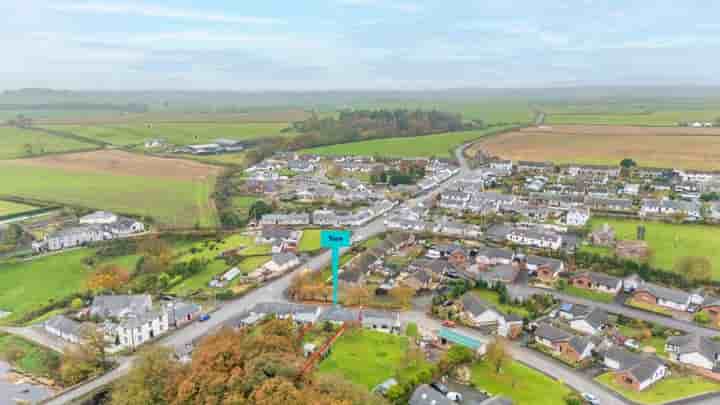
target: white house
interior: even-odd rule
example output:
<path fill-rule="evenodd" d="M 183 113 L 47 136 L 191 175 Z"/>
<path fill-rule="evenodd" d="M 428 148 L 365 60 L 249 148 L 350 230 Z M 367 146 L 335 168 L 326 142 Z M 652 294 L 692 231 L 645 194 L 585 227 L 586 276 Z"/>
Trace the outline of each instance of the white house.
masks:
<path fill-rule="evenodd" d="M 515 228 L 506 235 L 506 239 L 511 242 L 519 245 L 536 247 L 539 248 L 545 248 L 553 250 L 559 250 L 562 246 L 562 235 L 547 231 L 543 232 L 530 229 L 519 229 Z"/>
<path fill-rule="evenodd" d="M 63 315 L 57 315 L 45 321 L 43 325 L 45 330 L 49 333 L 69 342 L 77 344 L 81 342 L 82 338 L 82 331 L 81 333 L 82 325 L 78 322 L 73 320 Z"/>
<path fill-rule="evenodd" d="M 673 336 L 668 339 L 665 347 L 667 352 L 670 356 L 670 358 L 681 363 L 713 371 L 717 370 L 720 365 L 720 343 L 707 337 L 695 335 L 685 335 L 681 336 Z"/>
<path fill-rule="evenodd" d="M 590 210 L 586 208 L 572 208 L 566 213 L 565 224 L 571 226 L 582 227 L 586 225 L 590 218 Z"/>
<path fill-rule="evenodd" d="M 169 314 L 163 310 L 151 311 L 143 313 L 135 313 L 126 315 L 120 322 L 115 329 L 116 337 L 115 343 L 121 346 L 133 349 L 144 343 L 165 333 L 169 330 Z"/>
<path fill-rule="evenodd" d="M 272 259 L 263 266 L 266 269 L 274 273 L 280 273 L 290 269 L 300 264 L 299 258 L 295 254 L 287 252 L 289 253 L 280 253 L 272 255 Z"/>
<path fill-rule="evenodd" d="M 604 311 L 600 309 L 594 309 L 589 314 L 573 318 L 570 322 L 570 326 L 572 329 L 588 335 L 596 335 L 602 331 L 608 323 L 608 314 Z"/>

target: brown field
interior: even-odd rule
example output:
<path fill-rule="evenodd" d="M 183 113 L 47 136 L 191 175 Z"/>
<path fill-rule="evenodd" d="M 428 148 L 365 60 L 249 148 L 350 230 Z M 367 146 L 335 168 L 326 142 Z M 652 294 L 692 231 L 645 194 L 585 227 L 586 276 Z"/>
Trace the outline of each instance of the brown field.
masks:
<path fill-rule="evenodd" d="M 550 161 L 557 163 L 617 164 L 624 158 L 633 158 L 640 166 L 653 167 L 667 167 L 706 170 L 720 170 L 720 128 L 693 128 L 567 125 L 559 126 L 550 126 L 529 128 L 488 138 L 470 148 L 468 152 L 472 156 L 479 148 L 493 155 L 515 160 Z"/>
<path fill-rule="evenodd" d="M 181 180 L 205 180 L 220 173 L 222 168 L 217 167 L 190 160 L 151 157 L 117 150 L 105 150 L 101 151 L 56 155 L 50 155 L 36 158 L 12 160 L 5 163 L 20 166 L 26 166 L 57 169 L 68 172 L 89 173 L 101 173 L 117 175 L 141 176 Z"/>

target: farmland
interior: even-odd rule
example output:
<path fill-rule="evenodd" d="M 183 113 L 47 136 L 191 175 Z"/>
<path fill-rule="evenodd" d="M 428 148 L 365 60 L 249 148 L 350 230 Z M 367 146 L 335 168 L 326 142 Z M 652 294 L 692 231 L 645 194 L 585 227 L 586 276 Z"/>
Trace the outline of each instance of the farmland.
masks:
<path fill-rule="evenodd" d="M 661 128 L 614 126 L 554 126 L 543 128 L 529 128 L 489 138 L 477 145 L 474 149 L 483 149 L 494 155 L 515 160 L 548 160 L 558 163 L 611 164 L 616 165 L 624 158 L 633 158 L 640 166 L 681 168 L 705 170 L 720 169 L 720 128 Z"/>
<path fill-rule="evenodd" d="M 208 143 L 219 138 L 228 138 L 240 140 L 248 140 L 261 137 L 277 136 L 281 135 L 280 131 L 288 126 L 284 123 L 166 123 L 94 125 L 59 125 L 43 126 L 48 129 L 75 134 L 83 137 L 116 145 L 122 146 L 143 144 L 145 140 L 153 138 L 165 138 L 170 144 L 180 145 Z"/>
<path fill-rule="evenodd" d="M 2 216 L 16 214 L 35 209 L 36 207 L 26 205 L 12 202 L 0 200 L 0 217 Z"/>
<path fill-rule="evenodd" d="M 0 126 L 0 159 L 12 159 L 48 153 L 75 151 L 73 150 L 93 149 L 95 145 L 65 138 L 49 135 L 39 132 L 9 127 Z"/>
<path fill-rule="evenodd" d="M 303 150 L 301 153 L 310 153 L 324 155 L 361 155 L 370 156 L 378 154 L 389 157 L 449 157 L 456 147 L 473 140 L 511 128 L 511 126 L 500 126 L 482 130 L 467 131 L 412 137 L 391 138 L 340 144 Z"/>
<path fill-rule="evenodd" d="M 701 256 L 708 257 L 712 264 L 713 276 L 714 280 L 720 280 L 720 252 L 717 248 L 720 243 L 720 235 L 715 227 L 701 225 L 673 224 L 657 222 L 603 218 L 593 218 L 590 222 L 594 230 L 607 222 L 615 231 L 618 239 L 635 239 L 637 226 L 643 224 L 646 229 L 646 239 L 653 253 L 651 264 L 656 267 L 668 270 L 672 269 L 677 259 L 686 256 Z M 607 254 L 613 254 L 609 251 L 596 249 L 593 251 Z"/>
<path fill-rule="evenodd" d="M 216 213 L 210 198 L 219 168 L 185 160 L 161 159 L 115 151 L 101 151 L 88 153 L 6 161 L 0 162 L 0 180 L 5 194 L 113 211 L 130 214 L 153 217 L 162 225 L 191 226 L 197 223 L 205 227 L 216 224 Z"/>

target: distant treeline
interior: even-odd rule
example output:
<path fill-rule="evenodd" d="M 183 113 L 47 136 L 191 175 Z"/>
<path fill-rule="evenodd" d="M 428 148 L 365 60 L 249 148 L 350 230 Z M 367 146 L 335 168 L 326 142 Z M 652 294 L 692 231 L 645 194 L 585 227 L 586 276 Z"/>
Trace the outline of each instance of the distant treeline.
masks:
<path fill-rule="evenodd" d="M 289 140 L 289 149 L 300 149 L 337 144 L 392 137 L 405 137 L 466 130 L 484 127 L 482 121 L 475 121 L 471 123 L 464 123 L 461 115 L 439 111 L 407 110 L 402 109 L 388 110 L 364 110 L 342 111 L 337 118 L 333 117 L 319 118 L 315 115 L 306 120 L 293 123 L 292 128 L 301 134 Z"/>
<path fill-rule="evenodd" d="M 143 113 L 149 111 L 148 105 L 136 103 L 124 104 L 94 103 L 81 103 L 72 102 L 70 103 L 58 103 L 36 104 L 0 104 L 0 111 L 14 111 L 55 110 L 61 111 L 66 110 L 82 110 L 105 111 L 118 111 L 139 113 Z"/>

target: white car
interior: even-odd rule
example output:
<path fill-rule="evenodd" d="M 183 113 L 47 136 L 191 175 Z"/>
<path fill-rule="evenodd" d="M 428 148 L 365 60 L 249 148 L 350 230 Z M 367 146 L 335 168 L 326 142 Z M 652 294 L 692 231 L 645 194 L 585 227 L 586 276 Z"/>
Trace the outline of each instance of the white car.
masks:
<path fill-rule="evenodd" d="M 600 405 L 600 401 L 593 395 L 589 393 L 582 393 L 581 396 L 583 399 L 585 401 L 590 404 L 595 405 Z"/>
<path fill-rule="evenodd" d="M 628 339 L 628 340 L 624 342 L 624 345 L 629 348 L 636 350 L 640 350 L 640 346 L 636 340 L 632 339 Z"/>
<path fill-rule="evenodd" d="M 463 398 L 461 393 L 451 391 L 446 394 L 446 397 L 452 401 L 455 402 L 459 403 L 462 402 Z"/>

